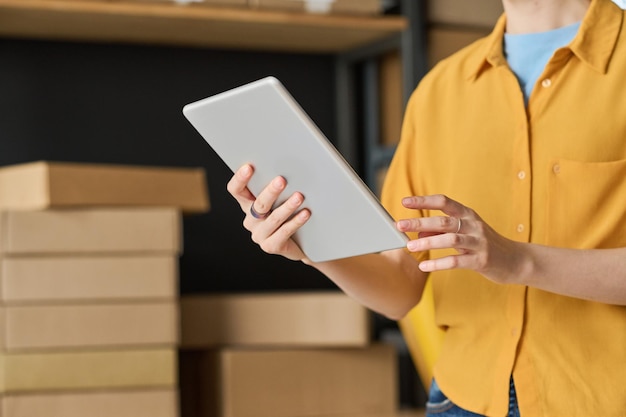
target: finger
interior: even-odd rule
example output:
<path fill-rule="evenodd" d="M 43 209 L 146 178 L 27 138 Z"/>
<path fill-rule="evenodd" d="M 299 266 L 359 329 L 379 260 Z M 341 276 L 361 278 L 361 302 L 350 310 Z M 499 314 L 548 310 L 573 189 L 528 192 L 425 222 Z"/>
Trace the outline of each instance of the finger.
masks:
<path fill-rule="evenodd" d="M 467 233 L 469 229 L 470 220 L 466 219 L 462 221 L 460 217 L 440 216 L 433 216 L 435 217 L 430 217 L 406 219 L 401 220 L 397 222 L 397 228 L 403 232 L 418 232 L 422 237 L 443 233 L 458 233 L 462 232 Z"/>
<path fill-rule="evenodd" d="M 438 195 L 420 196 L 415 196 L 405 197 L 402 201 L 403 206 L 407 208 L 414 209 L 439 210 L 443 212 L 449 216 L 458 218 L 468 216 L 473 212 L 470 209 L 458 202 L 442 194 L 436 194 Z"/>
<path fill-rule="evenodd" d="M 454 269 L 472 269 L 473 258 L 471 255 L 463 254 L 452 255 L 436 259 L 431 259 L 420 262 L 419 269 L 425 272 L 431 272 Z"/>
<path fill-rule="evenodd" d="M 265 221 L 261 222 L 252 220 L 247 217 L 244 221 L 244 226 L 252 232 L 252 240 L 256 243 L 266 252 L 272 254 L 280 254 L 291 259 L 301 259 L 303 254 L 301 250 L 291 238 L 298 229 L 307 222 L 311 214 L 307 208 L 297 211 L 300 208 L 305 198 L 299 193 L 294 193 L 286 202 L 277 207 Z"/>
<path fill-rule="evenodd" d="M 441 249 L 446 249 L 451 248 L 461 252 L 470 252 L 474 251 L 479 247 L 477 239 L 473 235 L 450 233 L 439 234 L 412 240 L 407 243 L 407 249 L 412 252 L 417 252 Z"/>
<path fill-rule="evenodd" d="M 252 203 L 251 206 L 253 209 L 251 213 L 255 212 L 259 214 L 259 216 L 253 216 L 257 219 L 264 219 L 269 212 L 271 211 L 274 204 L 286 186 L 286 180 L 282 177 L 276 177 L 271 181 L 269 185 L 265 187 Z"/>
<path fill-rule="evenodd" d="M 307 222 L 310 217 L 310 211 L 307 209 L 303 209 L 284 223 L 273 233 L 259 243 L 260 247 L 266 252 L 272 254 L 281 254 L 287 252 L 289 252 L 297 246 L 293 240 L 291 239 L 296 232 L 298 230 Z"/>
<path fill-rule="evenodd" d="M 227 190 L 237 201 L 240 205 L 243 211 L 247 210 L 250 202 L 254 200 L 254 196 L 247 187 L 249 181 L 252 176 L 254 171 L 252 165 L 246 164 L 241 167 L 236 171 L 227 184 Z"/>
<path fill-rule="evenodd" d="M 244 227 L 253 233 L 252 240 L 259 244 L 277 232 L 297 211 L 303 205 L 304 197 L 301 193 L 297 192 L 288 198 L 285 202 L 278 206 L 261 222 L 251 216 L 247 216 L 244 220 Z"/>

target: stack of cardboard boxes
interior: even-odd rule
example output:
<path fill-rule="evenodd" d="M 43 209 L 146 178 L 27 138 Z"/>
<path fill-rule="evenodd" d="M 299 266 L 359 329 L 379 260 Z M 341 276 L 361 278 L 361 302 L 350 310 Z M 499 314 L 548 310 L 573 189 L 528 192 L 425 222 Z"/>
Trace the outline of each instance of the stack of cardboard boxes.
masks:
<path fill-rule="evenodd" d="M 372 341 L 370 327 L 371 314 L 362 306 L 341 292 L 323 292 L 244 294 L 188 295 L 181 298 L 181 322 L 182 330 L 180 358 L 182 408 L 184 417 L 334 417 L 363 416 L 390 417 L 396 415 L 398 403 L 396 350 L 393 346 Z"/>
<path fill-rule="evenodd" d="M 178 258 L 181 252 L 181 213 L 206 211 L 208 207 L 204 174 L 202 170 L 37 162 L 0 168 L 0 416 L 5 417 L 31 416 L 64 417 L 85 416 L 174 417 L 179 415 L 178 369 L 177 354 L 180 338 L 178 283 Z"/>
<path fill-rule="evenodd" d="M 178 295 L 178 258 L 182 251 L 181 214 L 208 210 L 205 179 L 202 170 L 38 162 L 0 168 L 0 417 L 145 417 L 350 417 L 375 417 L 420 416 L 399 412 L 396 348 L 371 339 L 371 312 L 338 291 L 290 293 Z"/>

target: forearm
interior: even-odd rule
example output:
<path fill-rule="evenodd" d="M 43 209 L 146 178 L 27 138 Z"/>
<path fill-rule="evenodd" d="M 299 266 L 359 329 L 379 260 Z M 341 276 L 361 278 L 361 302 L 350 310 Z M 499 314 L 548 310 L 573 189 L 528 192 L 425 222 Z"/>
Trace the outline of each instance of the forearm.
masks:
<path fill-rule="evenodd" d="M 406 219 L 398 222 L 401 231 L 419 233 L 421 237 L 408 243 L 408 249 L 415 252 L 439 249 L 456 249 L 457 254 L 426 260 L 419 265 L 421 269 L 428 272 L 452 269 L 467 269 L 475 271 L 495 282 L 502 284 L 520 284 L 567 296 L 611 304 L 626 305 L 626 248 L 581 250 L 560 248 L 519 242 L 508 239 L 496 232 L 473 210 L 443 195 L 407 197 L 402 203 L 408 208 L 418 209 L 441 210 L 445 215 L 416 219 Z"/>
<path fill-rule="evenodd" d="M 611 304 L 626 305 L 626 248 L 608 249 L 584 250 L 557 248 L 533 244 L 521 244 L 520 249 L 524 254 L 525 261 L 523 271 L 520 277 L 521 283 L 540 289 L 568 296 Z"/>
<path fill-rule="evenodd" d="M 419 302 L 426 280 L 427 274 L 419 270 L 413 258 L 402 250 L 397 250 L 384 253 L 367 255 L 321 263 L 307 263 L 317 269 L 329 278 L 345 293 L 370 309 L 392 319 L 400 319 L 414 306 Z"/>

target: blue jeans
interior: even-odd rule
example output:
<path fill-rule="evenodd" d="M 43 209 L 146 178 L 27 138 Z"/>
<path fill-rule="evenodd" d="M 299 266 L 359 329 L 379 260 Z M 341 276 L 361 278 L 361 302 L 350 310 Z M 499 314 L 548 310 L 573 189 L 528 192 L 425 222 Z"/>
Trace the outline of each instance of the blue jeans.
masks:
<path fill-rule="evenodd" d="M 435 380 L 432 380 L 428 401 L 426 405 L 426 417 L 485 417 L 482 415 L 478 414 L 462 409 L 450 401 L 441 391 Z M 510 382 L 509 410 L 508 411 L 507 417 L 520 417 L 520 413 L 518 407 L 515 389 L 512 376 Z"/>

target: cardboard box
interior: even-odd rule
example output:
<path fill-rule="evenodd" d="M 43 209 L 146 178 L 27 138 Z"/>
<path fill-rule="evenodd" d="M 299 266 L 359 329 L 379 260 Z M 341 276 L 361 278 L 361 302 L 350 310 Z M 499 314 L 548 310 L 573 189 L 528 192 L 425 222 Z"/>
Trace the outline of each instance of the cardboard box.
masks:
<path fill-rule="evenodd" d="M 186 212 L 206 212 L 209 208 L 207 186 L 204 169 L 198 168 L 159 167 L 106 164 L 68 163 L 41 161 L 0 167 L 0 208 L 12 210 L 19 209 L 44 209 L 66 207 L 105 206 L 161 206 L 174 207 Z"/>
<path fill-rule="evenodd" d="M 321 14 L 343 14 L 372 15 L 382 13 L 382 4 L 380 0 L 249 0 L 250 7 L 260 9 L 270 9 Z"/>
<path fill-rule="evenodd" d="M 110 209 L 79 209 L 32 211 L 0 211 L 0 254 L 44 254 L 143 253 L 153 252 L 170 253 L 178 253 L 182 250 L 181 221 L 180 211 L 172 208 L 114 208 Z"/>
<path fill-rule="evenodd" d="M 481 38 L 489 34 L 487 30 L 473 29 L 433 28 L 428 31 L 428 62 L 431 67 L 441 60 L 445 58 L 464 47 Z"/>
<path fill-rule="evenodd" d="M 125 0 L 128 1 L 146 3 L 168 4 L 185 5 L 212 6 L 242 7 L 248 6 L 248 0 Z M 118 0 L 111 0 L 114 1 L 120 1 Z"/>
<path fill-rule="evenodd" d="M 0 393 L 9 393 L 47 391 L 110 389 L 165 387 L 170 388 L 177 387 L 178 375 L 177 350 L 173 348 L 158 348 L 160 349 L 128 350 L 79 351 L 65 352 L 8 353 L 0 353 Z"/>
<path fill-rule="evenodd" d="M 113 348 L 144 347 L 149 345 L 162 346 L 177 346 L 179 341 L 178 303 L 174 300 L 166 302 L 99 305 L 71 305 L 13 306 L 0 307 L 0 343 L 3 350 L 7 351 L 88 348 Z"/>
<path fill-rule="evenodd" d="M 73 302 L 73 301 L 88 302 L 171 299 L 178 298 L 178 255 L 165 254 L 161 255 L 113 256 L 92 256 L 18 257 L 0 258 L 0 303 L 7 305 L 26 303 Z"/>
<path fill-rule="evenodd" d="M 425 409 L 400 409 L 393 412 L 378 413 L 370 414 L 360 414 L 356 415 L 352 414 L 341 414 L 325 415 L 323 416 L 319 415 L 314 417 L 426 417 Z M 300 417 L 298 416 L 292 416 L 295 417 Z"/>
<path fill-rule="evenodd" d="M 341 292 L 323 292 L 243 294 L 198 295 L 187 295 L 182 297 L 180 302 L 181 314 L 181 348 L 207 348 L 228 345 L 273 346 L 336 346 L 355 347 L 368 345 L 370 341 L 371 314 L 367 309 Z"/>
<path fill-rule="evenodd" d="M 83 392 L 37 393 L 8 395 L 0 398 L 0 417 L 34 417 L 38 416 L 53 417 L 175 417 L 179 416 L 178 403 L 178 393 L 176 389 L 155 389 L 149 390 L 140 389 L 136 390 Z"/>
<path fill-rule="evenodd" d="M 366 348 L 308 349 L 275 350 L 271 349 L 226 349 L 211 351 L 182 351 L 180 360 L 181 380 L 181 405 L 183 415 L 187 417 L 273 417 L 355 415 L 383 413 L 391 413 L 397 410 L 397 386 L 396 351 L 391 345 L 374 344 Z"/>
<path fill-rule="evenodd" d="M 238 7 L 248 7 L 248 0 L 69 0 L 67 1 L 84 2 L 106 2 L 111 3 L 118 2 L 127 2 L 146 3 L 161 4 L 184 5 L 189 5 L 189 4 L 205 6 L 215 6 Z"/>
<path fill-rule="evenodd" d="M 475 0 L 471 1 L 463 0 L 429 0 L 427 4 L 427 20 L 431 23 L 447 24 L 467 26 L 475 26 L 492 29 L 498 19 L 503 14 L 503 9 L 501 0 Z"/>
<path fill-rule="evenodd" d="M 358 416 L 360 417 L 425 417 L 425 410 L 421 409 L 422 410 L 399 410 L 392 413 L 373 414 L 363 415 Z M 347 416 L 333 416 L 336 417 L 354 417 L 346 415 Z"/>

